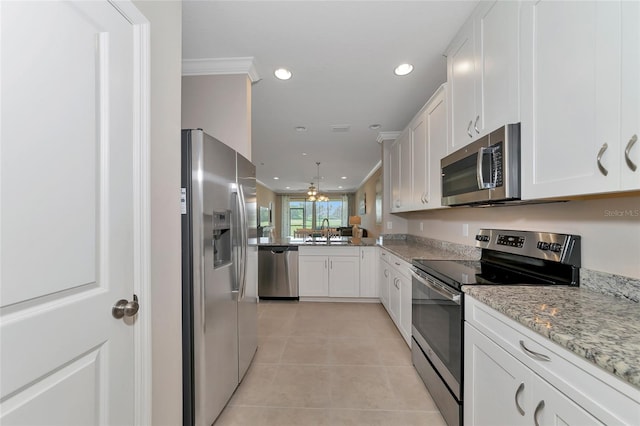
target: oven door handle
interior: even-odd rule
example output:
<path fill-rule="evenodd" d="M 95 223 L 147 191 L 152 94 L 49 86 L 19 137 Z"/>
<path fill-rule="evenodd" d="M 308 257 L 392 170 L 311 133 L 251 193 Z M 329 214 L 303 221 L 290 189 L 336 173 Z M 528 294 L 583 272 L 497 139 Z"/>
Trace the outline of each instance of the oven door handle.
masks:
<path fill-rule="evenodd" d="M 416 280 L 423 284 L 437 293 L 444 297 L 448 300 L 457 304 L 460 304 L 461 295 L 450 291 L 444 288 L 426 280 L 414 270 L 410 269 L 411 272 Z"/>

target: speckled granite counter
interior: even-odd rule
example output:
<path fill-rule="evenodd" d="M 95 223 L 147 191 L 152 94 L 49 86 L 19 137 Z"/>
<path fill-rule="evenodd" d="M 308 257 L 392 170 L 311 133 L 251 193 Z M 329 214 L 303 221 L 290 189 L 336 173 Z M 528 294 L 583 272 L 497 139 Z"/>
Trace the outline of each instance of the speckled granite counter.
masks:
<path fill-rule="evenodd" d="M 443 241 L 417 237 L 405 239 L 390 239 L 384 238 L 380 246 L 395 255 L 410 263 L 415 258 L 424 258 L 434 260 L 478 260 L 480 257 L 480 250 L 474 247 L 467 246 Z"/>
<path fill-rule="evenodd" d="M 586 289 L 573 287 L 507 286 L 465 286 L 464 292 L 545 337 L 628 382 L 640 389 L 640 304 L 602 294 Z"/>
<path fill-rule="evenodd" d="M 327 245 L 326 242 L 320 241 L 310 241 L 300 238 L 265 238 L 257 238 L 257 245 L 262 246 L 307 246 L 311 245 L 334 246 L 340 247 L 341 246 L 375 246 L 377 241 L 373 238 L 362 238 L 359 242 L 354 243 L 351 237 L 343 237 L 334 241 Z"/>

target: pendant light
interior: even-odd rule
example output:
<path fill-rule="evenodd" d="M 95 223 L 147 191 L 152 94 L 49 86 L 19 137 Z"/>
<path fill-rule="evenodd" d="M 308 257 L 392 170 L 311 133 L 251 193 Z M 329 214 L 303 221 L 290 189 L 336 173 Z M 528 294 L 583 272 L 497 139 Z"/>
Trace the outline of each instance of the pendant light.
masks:
<path fill-rule="evenodd" d="M 317 168 L 317 175 L 318 183 L 317 190 L 312 181 L 307 193 L 309 197 L 308 200 L 313 202 L 314 201 L 328 201 L 328 197 L 320 193 L 320 175 L 319 170 L 320 162 L 316 162 Z"/>

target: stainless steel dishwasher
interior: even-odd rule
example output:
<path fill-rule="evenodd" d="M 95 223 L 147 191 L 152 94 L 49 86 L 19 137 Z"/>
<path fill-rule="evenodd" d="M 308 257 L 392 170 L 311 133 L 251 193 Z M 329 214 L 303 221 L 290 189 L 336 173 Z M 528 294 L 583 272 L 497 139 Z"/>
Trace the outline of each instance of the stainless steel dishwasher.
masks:
<path fill-rule="evenodd" d="M 260 298 L 287 299 L 298 299 L 299 295 L 298 278 L 298 246 L 259 246 L 258 271 L 258 294 Z"/>

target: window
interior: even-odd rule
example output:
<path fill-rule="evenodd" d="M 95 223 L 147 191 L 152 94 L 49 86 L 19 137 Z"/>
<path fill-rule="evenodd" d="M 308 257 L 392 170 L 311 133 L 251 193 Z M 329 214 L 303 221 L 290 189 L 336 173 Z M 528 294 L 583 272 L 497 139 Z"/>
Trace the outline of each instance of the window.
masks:
<path fill-rule="evenodd" d="M 283 204 L 283 229 L 282 235 L 293 237 L 296 230 L 301 229 L 321 229 L 323 219 L 328 218 L 330 227 L 335 228 L 343 226 L 348 226 L 348 201 L 347 196 L 331 196 L 328 201 L 324 201 L 310 202 L 303 198 L 295 198 L 295 196 L 282 196 Z"/>

